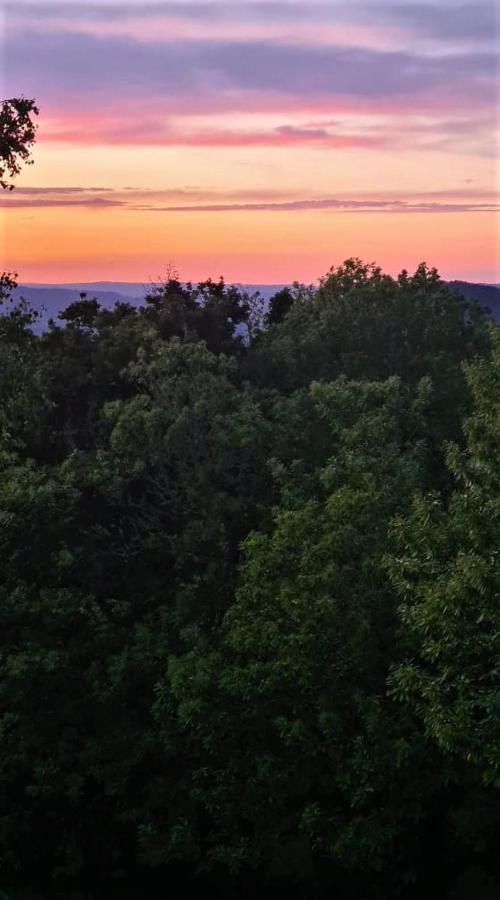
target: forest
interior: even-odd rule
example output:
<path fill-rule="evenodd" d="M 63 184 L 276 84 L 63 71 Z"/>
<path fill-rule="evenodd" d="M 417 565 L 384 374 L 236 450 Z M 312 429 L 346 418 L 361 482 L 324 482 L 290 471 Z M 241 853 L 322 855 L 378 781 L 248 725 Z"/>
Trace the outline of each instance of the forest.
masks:
<path fill-rule="evenodd" d="M 0 361 L 0 894 L 3 900 L 168 897 L 181 890 L 216 898 L 290 897 L 299 900 L 384 900 L 432 897 L 453 900 L 492 900 L 500 895 L 500 603 L 500 330 L 485 309 L 451 289 L 426 264 L 393 278 L 374 265 L 353 258 L 327 272 L 315 291 L 298 283 L 274 296 L 268 306 L 222 280 L 186 285 L 172 269 L 137 308 L 122 302 L 109 311 L 84 295 L 39 334 L 33 308 L 10 300 L 13 276 L 1 276 Z"/>

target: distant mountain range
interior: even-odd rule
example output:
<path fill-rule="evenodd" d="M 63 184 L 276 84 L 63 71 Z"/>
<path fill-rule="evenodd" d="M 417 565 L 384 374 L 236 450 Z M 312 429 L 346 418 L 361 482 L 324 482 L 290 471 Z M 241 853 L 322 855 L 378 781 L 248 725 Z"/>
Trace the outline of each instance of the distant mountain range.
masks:
<path fill-rule="evenodd" d="M 127 302 L 136 306 L 142 304 L 144 295 L 151 289 L 151 284 L 128 282 L 117 282 L 99 281 L 97 282 L 77 282 L 61 284 L 44 284 L 30 283 L 19 285 L 13 293 L 13 299 L 18 300 L 23 296 L 35 310 L 39 311 L 41 315 L 37 331 L 45 328 L 50 318 L 57 319 L 58 314 L 70 304 L 79 298 L 81 292 L 86 292 L 89 298 L 96 298 L 104 308 L 111 308 L 118 302 Z M 459 281 L 452 281 L 448 284 L 469 299 L 475 299 L 482 305 L 488 307 L 496 321 L 500 322 L 500 284 L 482 284 Z M 259 291 L 266 301 L 286 285 L 282 284 L 238 284 L 237 286 L 251 292 Z"/>
<path fill-rule="evenodd" d="M 46 285 L 20 285 L 13 291 L 12 296 L 15 301 L 23 298 L 40 314 L 40 318 L 37 330 L 42 330 L 51 318 L 56 320 L 60 312 L 64 310 L 67 306 L 80 298 L 80 293 L 85 291 L 90 299 L 97 298 L 103 308 L 111 309 L 118 302 L 128 302 L 135 306 L 141 304 L 145 291 L 135 294 L 112 290 L 94 289 L 93 284 L 86 285 L 82 284 L 74 287 L 70 286 Z"/>
<path fill-rule="evenodd" d="M 489 308 L 496 321 L 500 323 L 500 284 L 479 284 L 460 281 L 449 281 L 449 286 L 455 289 L 468 299 L 475 299 L 483 306 Z"/>
<path fill-rule="evenodd" d="M 80 291 L 119 294 L 123 296 L 134 297 L 142 297 L 150 288 L 152 283 L 101 281 L 93 282 L 75 282 L 53 283 L 34 283 L 26 282 L 22 287 L 38 289 L 47 289 L 66 290 L 79 293 Z"/>
<path fill-rule="evenodd" d="M 152 283 L 107 282 L 107 281 L 56 284 L 37 284 L 31 283 L 21 284 L 13 291 L 12 296 L 15 302 L 23 298 L 35 309 L 41 314 L 36 331 L 44 330 L 51 318 L 57 320 L 58 314 L 62 311 L 71 303 L 79 299 L 82 292 L 86 293 L 89 299 L 97 299 L 103 308 L 110 309 L 118 302 L 127 302 L 135 306 L 142 305 L 144 297 L 152 287 Z M 238 284 L 237 286 L 252 293 L 258 290 L 265 300 L 269 300 L 275 293 L 283 288 L 285 284 Z"/>

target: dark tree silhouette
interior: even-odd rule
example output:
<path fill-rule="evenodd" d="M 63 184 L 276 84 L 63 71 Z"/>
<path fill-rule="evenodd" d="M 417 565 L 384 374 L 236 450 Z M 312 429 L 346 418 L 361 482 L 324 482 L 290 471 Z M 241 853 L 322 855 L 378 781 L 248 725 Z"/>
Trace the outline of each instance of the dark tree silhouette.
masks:
<path fill-rule="evenodd" d="M 269 309 L 266 320 L 267 324 L 270 325 L 276 324 L 282 321 L 293 305 L 293 296 L 289 287 L 285 287 L 274 295 L 269 302 Z"/>
<path fill-rule="evenodd" d="M 4 99 L 1 104 L 0 115 L 0 186 L 4 189 L 11 190 L 15 187 L 9 179 L 15 178 L 21 170 L 21 163 L 32 164 L 30 153 L 35 140 L 37 127 L 33 117 L 38 115 L 39 111 L 34 99 L 21 98 Z"/>

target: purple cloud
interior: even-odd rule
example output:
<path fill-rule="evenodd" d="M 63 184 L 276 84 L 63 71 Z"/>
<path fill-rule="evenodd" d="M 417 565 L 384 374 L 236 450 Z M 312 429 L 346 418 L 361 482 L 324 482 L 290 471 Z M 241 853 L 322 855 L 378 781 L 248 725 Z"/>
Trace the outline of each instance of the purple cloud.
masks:
<path fill-rule="evenodd" d="M 468 42 L 479 40 L 493 41 L 499 25 L 498 8 L 493 0 L 487 3 L 466 2 L 449 4 L 445 2 L 427 3 L 403 2 L 377 5 L 376 14 L 378 21 L 386 24 L 406 26 L 416 33 L 449 42 L 458 39 Z M 374 20 L 374 8 L 363 4 L 354 4 L 347 10 L 347 16 L 365 21 Z"/>
<path fill-rule="evenodd" d="M 285 136 L 305 138 L 307 139 L 322 138 L 327 138 L 330 136 L 328 131 L 324 129 L 302 128 L 290 125 L 283 125 L 276 129 L 277 133 Z"/>
<path fill-rule="evenodd" d="M 178 40 L 170 44 L 146 43 L 123 37 L 100 37 L 72 32 L 47 32 L 42 39 L 35 30 L 14 28 L 6 35 L 4 58 L 7 94 L 21 91 L 28 95 L 36 94 L 42 103 L 55 102 L 69 106 L 76 97 L 92 102 L 122 98 L 136 102 L 141 98 L 161 97 L 167 109 L 170 97 L 181 98 L 198 97 L 215 110 L 230 93 L 237 107 L 245 108 L 248 92 L 281 94 L 297 99 L 347 97 L 373 99 L 410 97 L 422 93 L 437 94 L 441 91 L 480 99 L 482 104 L 494 98 L 495 55 L 491 53 L 464 53 L 431 57 L 418 54 L 336 46 L 289 45 L 268 41 L 214 41 Z"/>
<path fill-rule="evenodd" d="M 7 208 L 76 207 L 87 207 L 95 209 L 99 209 L 125 206 L 122 201 L 98 197 L 90 197 L 75 199 L 66 197 L 54 198 L 47 198 L 42 195 L 33 199 L 29 199 L 17 198 L 16 193 L 8 195 L 6 194 L 0 195 L 0 207 Z"/>
<path fill-rule="evenodd" d="M 422 2 L 397 1 L 377 3 L 376 7 L 366 2 L 343 3 L 311 2 L 307 0 L 292 2 L 250 2 L 244 0 L 229 2 L 189 2 L 176 2 L 140 3 L 136 0 L 124 0 L 118 4 L 52 2 L 24 3 L 19 1 L 5 5 L 6 12 L 13 16 L 33 17 L 40 20 L 62 13 L 65 19 L 71 21 L 111 22 L 133 17 L 169 16 L 201 23 L 217 21 L 225 22 L 296 21 L 333 23 L 358 22 L 406 27 L 417 33 L 446 40 L 461 38 L 467 40 L 492 39 L 499 26 L 495 2 L 448 2 L 441 0 Z"/>
<path fill-rule="evenodd" d="M 52 187 L 16 186 L 15 196 L 22 195 L 33 195 L 35 196 L 48 194 L 55 195 L 101 193 L 114 191 L 108 187 L 80 187 L 74 186 Z"/>
<path fill-rule="evenodd" d="M 128 211 L 142 211 L 182 213 L 187 212 L 243 212 L 248 211 L 281 212 L 335 210 L 350 212 L 429 212 L 433 213 L 452 212 L 497 211 L 500 207 L 494 191 L 461 188 L 412 192 L 409 199 L 402 200 L 398 193 L 387 191 L 347 196 L 295 198 L 292 191 L 278 190 L 267 188 L 258 189 L 220 190 L 185 187 L 156 189 L 146 188 L 107 188 L 108 197 L 102 197 L 92 192 L 97 189 L 68 186 L 56 187 L 42 186 L 37 188 L 28 187 L 16 189 L 15 193 L 0 195 L 0 205 L 4 208 L 84 207 L 97 210 L 110 207 L 118 207 Z"/>
<path fill-rule="evenodd" d="M 500 204 L 490 203 L 450 203 L 426 202 L 410 203 L 399 200 L 344 200 L 334 198 L 308 199 L 270 203 L 266 202 L 248 203 L 221 203 L 158 207 L 152 206 L 134 207 L 139 210 L 148 210 L 162 212 L 233 212 L 257 211 L 278 212 L 288 211 L 321 210 L 329 209 L 358 212 L 439 213 L 444 212 L 467 213 L 477 211 L 496 211 L 500 209 Z"/>

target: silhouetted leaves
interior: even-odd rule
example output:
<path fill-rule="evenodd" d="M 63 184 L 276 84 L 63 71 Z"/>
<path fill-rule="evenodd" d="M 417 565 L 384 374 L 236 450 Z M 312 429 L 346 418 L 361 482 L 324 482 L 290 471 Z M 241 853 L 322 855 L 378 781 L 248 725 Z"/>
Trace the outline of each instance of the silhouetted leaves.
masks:
<path fill-rule="evenodd" d="M 14 184 L 8 180 L 16 177 L 21 170 L 23 163 L 32 164 L 30 157 L 31 151 L 35 141 L 37 127 L 33 117 L 38 115 L 39 111 L 34 100 L 21 97 L 1 101 L 0 108 L 0 187 L 4 189 L 13 190 Z"/>

